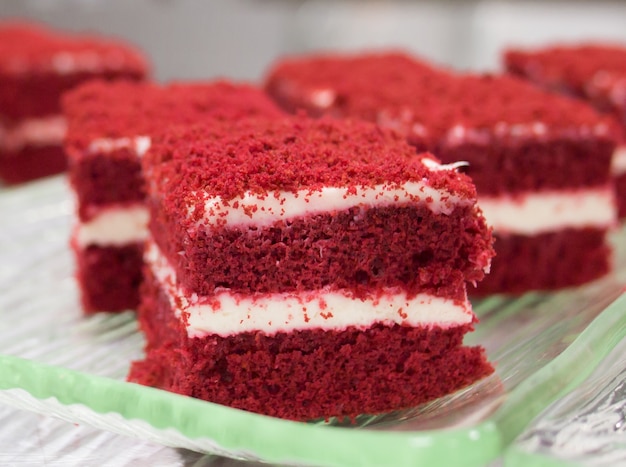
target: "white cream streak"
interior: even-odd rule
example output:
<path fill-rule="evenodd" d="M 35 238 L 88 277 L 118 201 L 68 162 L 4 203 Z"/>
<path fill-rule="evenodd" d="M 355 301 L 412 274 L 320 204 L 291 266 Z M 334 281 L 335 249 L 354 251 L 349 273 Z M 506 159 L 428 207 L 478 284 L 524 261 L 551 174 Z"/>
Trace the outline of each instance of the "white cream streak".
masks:
<path fill-rule="evenodd" d="M 495 233 L 507 233 L 523 235 L 532 235 L 569 228 L 575 228 L 594 227 L 607 228 L 614 225 L 617 217 L 614 191 L 610 187 L 594 189 L 559 191 L 536 193 L 529 193 L 516 197 L 479 197 L 478 205 L 482 210 L 487 221 L 494 229 Z"/>
<path fill-rule="evenodd" d="M 28 146 L 36 146 L 61 145 L 64 139 L 67 129 L 66 121 L 62 115 L 54 115 L 53 116 L 25 119 L 16 125 L 9 127 L 3 127 L 0 123 L 0 150 L 12 151 L 16 151 Z"/>
<path fill-rule="evenodd" d="M 470 205 L 475 202 L 470 199 L 462 199 L 446 191 L 432 188 L 425 182 L 407 182 L 399 186 L 378 185 L 371 187 L 355 187 L 353 191 L 345 187 L 325 187 L 315 191 L 301 190 L 296 193 L 286 192 L 274 192 L 262 197 L 248 192 L 241 197 L 225 202 L 219 197 L 212 197 L 205 200 L 205 211 L 204 224 L 224 222 L 230 225 L 268 225 L 277 221 L 326 212 L 340 211 L 359 206 L 374 206 L 399 205 L 418 202 L 423 204 L 436 214 L 450 214 L 457 206 Z M 192 212 L 193 206 L 188 209 Z"/>
<path fill-rule="evenodd" d="M 86 247 L 90 245 L 107 246 L 122 246 L 133 243 L 144 241 L 147 237 L 148 211 L 146 207 L 142 205 L 134 205 L 123 207 L 118 206 L 103 209 L 89 221 L 79 223 L 75 233 L 77 245 L 81 247 Z"/>
<path fill-rule="evenodd" d="M 615 150 L 613 154 L 612 160 L 611 171 L 614 176 L 618 176 L 626 174 L 626 146 L 618 146 Z"/>
<path fill-rule="evenodd" d="M 91 153 L 109 153 L 121 149 L 129 149 L 134 152 L 135 155 L 140 158 L 147 152 L 151 144 L 151 139 L 147 136 L 136 136 L 134 137 L 112 138 L 102 138 L 94 140 L 90 143 L 88 150 Z"/>

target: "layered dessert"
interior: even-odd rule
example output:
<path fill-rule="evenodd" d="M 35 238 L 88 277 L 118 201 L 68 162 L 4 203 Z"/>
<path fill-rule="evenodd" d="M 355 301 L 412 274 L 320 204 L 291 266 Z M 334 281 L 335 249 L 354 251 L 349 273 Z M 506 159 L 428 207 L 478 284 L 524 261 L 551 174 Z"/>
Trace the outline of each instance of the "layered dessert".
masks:
<path fill-rule="evenodd" d="M 66 91 L 91 78 L 141 80 L 146 75 L 147 65 L 140 53 L 125 44 L 100 37 L 81 35 L 72 35 L 32 25 L 12 22 L 0 23 L 0 180 L 6 184 L 14 184 L 61 172 L 67 167 L 62 145 L 66 130 L 66 122 L 60 109 L 60 97 Z"/>
<path fill-rule="evenodd" d="M 138 288 L 141 277 L 143 243 L 146 237 L 148 213 L 144 203 L 144 191 L 140 159 L 150 147 L 152 138 L 173 124 L 206 120 L 231 120 L 253 115 L 279 116 L 283 114 L 261 91 L 251 86 L 220 81 L 205 83 L 172 84 L 165 86 L 147 83 L 92 81 L 67 94 L 63 103 L 68 129 L 66 148 L 69 160 L 69 176 L 77 202 L 77 217 L 72 242 L 77 264 L 77 276 L 81 291 L 83 308 L 86 313 L 135 309 L 138 303 Z"/>
<path fill-rule="evenodd" d="M 505 55 L 505 64 L 509 72 L 550 90 L 567 94 L 583 99 L 601 111 L 614 115 L 622 125 L 623 131 L 620 143 L 614 153 L 612 171 L 616 183 L 620 218 L 626 218 L 626 46 L 603 44 L 582 44 L 584 45 L 556 46 L 533 50 L 510 50 Z"/>
<path fill-rule="evenodd" d="M 220 127 L 206 126 L 175 130 L 155 144 L 143 160 L 151 217 L 146 258 L 146 281 L 142 289 L 139 322 L 147 337 L 146 360 L 134 363 L 129 380 L 257 413 L 298 420 L 377 413 L 414 406 L 461 388 L 493 372 L 481 348 L 464 346 L 461 342 L 476 320 L 466 295 L 466 283 L 481 281 L 493 255 L 491 235 L 476 204 L 475 189 L 468 178 L 426 154 L 417 154 L 401 137 L 364 122 L 298 119 L 254 119 Z"/>
<path fill-rule="evenodd" d="M 312 115 L 329 115 L 339 118 L 360 118 L 397 131 L 420 151 L 430 150 L 445 163 L 465 164 L 462 170 L 471 176 L 477 188 L 481 207 L 496 236 L 496 256 L 490 274 L 473 293 L 479 295 L 495 293 L 521 293 L 530 290 L 549 290 L 582 284 L 605 275 L 611 269 L 611 252 L 606 233 L 616 220 L 616 201 L 610 175 L 611 163 L 618 132 L 612 120 L 580 102 L 546 92 L 513 77 L 457 74 L 425 64 L 405 55 L 394 53 L 351 56 L 316 56 L 287 59 L 277 64 L 267 77 L 266 90 L 287 110 L 303 109 Z"/>

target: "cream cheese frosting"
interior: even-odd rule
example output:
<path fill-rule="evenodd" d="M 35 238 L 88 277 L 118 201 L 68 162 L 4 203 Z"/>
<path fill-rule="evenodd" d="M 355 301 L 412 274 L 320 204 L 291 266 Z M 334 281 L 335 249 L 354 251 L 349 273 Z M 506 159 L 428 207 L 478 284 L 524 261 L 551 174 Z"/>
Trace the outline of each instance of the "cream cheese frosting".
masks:
<path fill-rule="evenodd" d="M 52 115 L 52 116 L 23 119 L 16 125 L 9 127 L 5 127 L 0 124 L 0 150 L 13 151 L 17 151 L 27 146 L 38 146 L 61 145 L 64 139 L 67 129 L 67 125 L 64 117 L 60 115 Z"/>
<path fill-rule="evenodd" d="M 617 217 L 617 211 L 614 192 L 611 186 L 598 188 L 562 191 L 538 192 L 527 193 L 519 196 L 479 197 L 478 203 L 489 225 L 493 227 L 495 232 L 503 234 L 507 233 L 523 235 L 534 235 L 569 228 L 576 228 L 595 227 L 606 228 L 615 225 Z"/>
<path fill-rule="evenodd" d="M 135 204 L 128 206 L 118 206 L 103 208 L 88 222 L 80 222 L 76 228 L 75 239 L 77 245 L 84 248 L 90 245 L 105 246 L 120 246 L 143 241 L 148 237 L 148 219 L 149 215 L 147 207 L 140 204 Z"/>
<path fill-rule="evenodd" d="M 449 215 L 458 205 L 470 205 L 475 202 L 470 199 L 463 199 L 446 191 L 433 188 L 423 181 L 415 182 L 411 181 L 398 186 L 381 185 L 358 187 L 325 187 L 318 190 L 302 190 L 295 193 L 289 192 L 274 192 L 261 196 L 248 192 L 240 197 L 226 202 L 219 197 L 207 197 L 204 204 L 205 214 L 203 222 L 207 224 L 225 223 L 229 225 L 268 225 L 277 221 L 325 212 L 334 212 L 360 206 L 371 206 L 399 205 L 418 202 L 427 206 L 433 213 Z M 188 209 L 193 212 L 193 205 Z"/>
<path fill-rule="evenodd" d="M 137 157 L 141 158 L 149 149 L 151 145 L 151 140 L 149 136 L 137 136 L 133 137 L 111 138 L 101 138 L 93 140 L 88 147 L 88 153 L 108 153 L 122 149 L 129 149 L 134 152 Z"/>

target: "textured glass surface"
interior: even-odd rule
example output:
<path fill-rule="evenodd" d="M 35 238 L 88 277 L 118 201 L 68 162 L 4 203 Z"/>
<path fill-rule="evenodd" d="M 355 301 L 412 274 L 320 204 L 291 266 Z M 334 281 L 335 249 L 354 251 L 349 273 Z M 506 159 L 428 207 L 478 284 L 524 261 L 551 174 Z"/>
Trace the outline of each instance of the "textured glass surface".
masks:
<path fill-rule="evenodd" d="M 497 296 L 477 303 L 475 309 L 481 321 L 467 343 L 484 345 L 497 370 L 495 375 L 455 394 L 416 408 L 382 416 L 360 416 L 355 426 L 298 423 L 269 418 L 124 382 L 131 360 L 141 358 L 143 344 L 132 313 L 102 314 L 87 318 L 81 317 L 68 242 L 73 206 L 64 180 L 57 178 L 0 193 L 0 400 L 10 405 L 174 447 L 241 458 L 273 462 L 324 465 L 359 463 L 378 465 L 391 462 L 395 465 L 423 463 L 482 465 L 498 456 L 539 412 L 585 379 L 626 333 L 625 298 L 620 298 L 626 265 L 622 247 L 616 275 L 578 289 L 552 294 L 528 294 L 515 300 Z M 623 232 L 616 236 L 616 243 L 625 243 Z"/>
<path fill-rule="evenodd" d="M 623 340 L 585 381 L 569 394 L 551 405 L 518 439 L 507 455 L 508 462 L 512 465 L 559 465 L 563 463 L 591 466 L 607 466 L 626 465 L 626 340 Z M 620 311 L 626 314 L 626 304 Z"/>

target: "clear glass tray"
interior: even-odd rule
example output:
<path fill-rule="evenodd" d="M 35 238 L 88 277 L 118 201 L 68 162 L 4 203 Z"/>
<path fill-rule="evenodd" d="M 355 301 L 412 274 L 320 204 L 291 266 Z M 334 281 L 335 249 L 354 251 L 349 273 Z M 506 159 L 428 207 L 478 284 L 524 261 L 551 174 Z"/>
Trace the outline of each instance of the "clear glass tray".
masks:
<path fill-rule="evenodd" d="M 483 465 L 498 457 L 538 414 L 563 395 L 580 390 L 582 383 L 626 334 L 626 298 L 622 293 L 626 275 L 626 230 L 614 235 L 618 247 L 617 272 L 610 277 L 578 289 L 552 294 L 528 294 L 515 300 L 496 296 L 474 304 L 481 321 L 467 343 L 483 345 L 496 366 L 496 374 L 455 394 L 416 408 L 382 416 L 360 416 L 356 425 L 346 426 L 291 422 L 258 415 L 124 382 L 131 361 L 141 358 L 143 342 L 132 313 L 102 314 L 87 318 L 81 317 L 68 242 L 73 204 L 63 178 L 56 178 L 0 192 L 0 400 L 10 405 L 166 445 L 231 457 L 283 464 L 316 465 Z"/>

